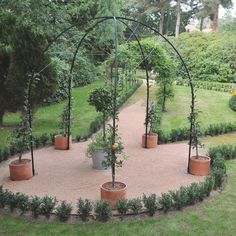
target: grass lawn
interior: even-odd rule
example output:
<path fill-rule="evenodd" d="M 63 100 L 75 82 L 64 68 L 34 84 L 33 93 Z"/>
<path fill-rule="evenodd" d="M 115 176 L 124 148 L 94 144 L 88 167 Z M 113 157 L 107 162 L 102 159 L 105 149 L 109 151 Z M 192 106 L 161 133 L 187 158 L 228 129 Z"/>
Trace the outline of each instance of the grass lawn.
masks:
<path fill-rule="evenodd" d="M 200 205 L 175 213 L 155 219 L 151 219 L 139 221 L 129 221 L 103 224 L 97 223 L 86 225 L 71 225 L 60 223 L 43 223 L 43 222 L 16 217 L 9 216 L 3 213 L 0 213 L 0 235 L 25 235 L 40 235 L 44 236 L 49 235 L 92 235 L 103 235 L 101 236 L 122 235 L 126 236 L 135 235 L 151 236 L 154 235 L 169 235 L 173 236 L 177 235 L 196 236 L 208 235 L 206 236 L 217 235 L 224 235 L 231 236 L 235 235 L 236 227 L 236 191 L 236 160 L 232 160 L 227 162 L 228 180 L 226 187 L 222 193 L 210 200 L 206 200 Z"/>
<path fill-rule="evenodd" d="M 79 135 L 85 135 L 87 132 L 91 122 L 95 119 L 98 114 L 95 110 L 95 108 L 89 105 L 87 101 L 90 92 L 95 88 L 103 85 L 103 81 L 97 81 L 85 87 L 77 88 L 73 89 L 73 123 L 72 132 L 74 136 Z M 60 116 L 66 104 L 66 101 L 56 104 L 52 105 L 43 107 L 41 107 L 36 111 L 33 131 L 35 135 L 39 135 L 45 133 L 51 133 L 56 132 L 60 130 L 58 125 L 60 121 Z M 18 112 L 13 114 L 9 114 L 4 117 L 4 123 L 5 127 L 0 130 L 0 147 L 5 146 L 9 143 L 10 139 L 10 131 L 19 121 L 20 116 Z"/>
<path fill-rule="evenodd" d="M 222 92 L 212 91 L 201 89 L 197 89 L 197 101 L 196 105 L 197 109 L 201 111 L 199 115 L 199 119 L 201 127 L 206 127 L 210 124 L 219 123 L 236 122 L 236 113 L 229 108 L 228 103 L 231 96 L 230 94 Z M 162 123 L 161 124 L 163 131 L 169 131 L 174 128 L 185 127 L 189 127 L 189 122 L 187 118 L 189 116 L 191 100 L 190 99 L 190 88 L 186 87 L 179 86 L 175 86 L 175 96 L 173 100 L 167 102 L 167 112 L 163 113 Z"/>

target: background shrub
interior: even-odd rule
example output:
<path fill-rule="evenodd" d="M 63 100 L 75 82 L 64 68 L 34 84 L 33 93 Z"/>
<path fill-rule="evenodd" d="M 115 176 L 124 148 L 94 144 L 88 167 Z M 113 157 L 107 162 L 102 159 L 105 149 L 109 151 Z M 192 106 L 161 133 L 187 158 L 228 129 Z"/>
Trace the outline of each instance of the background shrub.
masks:
<path fill-rule="evenodd" d="M 129 209 L 130 209 L 132 213 L 136 215 L 139 214 L 142 208 L 142 200 L 139 198 L 133 198 L 135 199 L 130 199 L 128 202 Z"/>

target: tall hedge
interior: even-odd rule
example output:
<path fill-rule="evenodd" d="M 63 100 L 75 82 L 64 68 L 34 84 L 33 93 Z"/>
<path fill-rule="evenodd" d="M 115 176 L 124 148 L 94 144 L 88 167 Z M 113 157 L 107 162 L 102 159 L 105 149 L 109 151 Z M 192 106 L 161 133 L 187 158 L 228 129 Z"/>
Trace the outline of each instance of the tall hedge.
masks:
<path fill-rule="evenodd" d="M 236 36 L 232 34 L 228 33 L 220 34 L 222 33 L 182 33 L 179 38 L 175 43 L 187 63 L 192 75 L 195 80 L 209 81 L 228 82 L 234 82 L 236 75 Z"/>

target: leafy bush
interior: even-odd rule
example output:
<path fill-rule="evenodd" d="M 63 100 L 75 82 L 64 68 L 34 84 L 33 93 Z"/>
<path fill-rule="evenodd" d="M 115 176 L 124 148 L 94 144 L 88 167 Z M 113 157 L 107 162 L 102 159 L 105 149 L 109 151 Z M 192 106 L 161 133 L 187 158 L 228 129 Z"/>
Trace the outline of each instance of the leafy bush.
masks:
<path fill-rule="evenodd" d="M 229 107 L 234 111 L 236 111 L 236 96 L 232 96 L 230 100 L 229 101 Z"/>
<path fill-rule="evenodd" d="M 187 204 L 190 205 L 192 205 L 195 204 L 198 200 L 199 202 L 200 188 L 199 184 L 195 183 L 192 183 L 187 189 L 188 200 Z"/>
<path fill-rule="evenodd" d="M 182 55 L 188 63 L 188 66 L 190 70 L 194 80 L 206 81 L 225 82 L 233 82 L 236 75 L 236 69 L 235 65 L 236 57 L 236 50 L 235 52 L 236 44 L 235 35 L 231 34 L 218 34 L 212 33 L 208 34 L 202 33 L 195 33 L 191 34 L 187 33 L 182 33 L 179 38 L 176 45 Z"/>
<path fill-rule="evenodd" d="M 134 215 L 135 215 L 139 214 L 142 208 L 142 200 L 139 198 L 133 198 L 135 199 L 130 199 L 128 202 L 128 204 L 129 208 Z"/>
<path fill-rule="evenodd" d="M 116 207 L 118 211 L 121 215 L 124 215 L 128 212 L 129 208 L 129 203 L 127 199 L 120 199 L 122 200 L 118 200 L 116 203 Z"/>
<path fill-rule="evenodd" d="M 218 146 L 209 148 L 208 153 L 208 155 L 211 159 L 213 163 L 214 160 L 217 156 L 218 155 L 222 156 L 225 160 L 235 159 L 236 157 L 236 145 L 220 145 Z"/>
<path fill-rule="evenodd" d="M 101 221 L 106 221 L 110 219 L 112 215 L 112 211 L 110 206 L 108 202 L 106 201 L 97 201 L 95 205 L 95 210 L 96 218 Z"/>
<path fill-rule="evenodd" d="M 8 190 L 4 190 L 2 186 L 0 186 L 0 208 L 3 208 L 7 205 L 9 196 L 8 196 L 10 192 Z"/>
<path fill-rule="evenodd" d="M 93 207 L 91 202 L 87 199 L 84 200 L 80 198 L 78 201 L 77 206 L 77 212 L 80 217 L 83 221 L 86 221 L 90 215 L 92 211 Z"/>
<path fill-rule="evenodd" d="M 173 201 L 173 205 L 174 209 L 180 210 L 185 206 L 186 206 L 189 200 L 188 189 L 184 187 L 180 187 L 180 189 L 176 191 L 170 191 L 170 195 L 172 196 Z"/>
<path fill-rule="evenodd" d="M 152 216 L 154 215 L 158 208 L 158 205 L 157 198 L 156 194 L 152 194 L 149 196 L 143 195 L 143 202 L 145 207 L 148 211 L 149 215 Z"/>
<path fill-rule="evenodd" d="M 160 198 L 159 199 L 159 203 L 160 207 L 165 213 L 169 211 L 173 206 L 173 201 L 172 197 L 170 193 L 162 193 Z"/>
<path fill-rule="evenodd" d="M 41 209 L 42 199 L 37 196 L 35 196 L 31 198 L 30 201 L 30 209 L 32 213 L 34 218 L 36 218 L 40 215 L 41 211 Z"/>
<path fill-rule="evenodd" d="M 42 203 L 40 209 L 40 213 L 45 216 L 45 217 L 49 219 L 51 214 L 52 213 L 57 202 L 56 198 L 51 197 L 47 196 L 46 196 L 42 199 Z"/>
<path fill-rule="evenodd" d="M 9 191 L 6 196 L 6 204 L 9 206 L 11 211 L 13 212 L 16 207 L 17 209 L 18 203 L 18 196 L 20 195 L 19 191 L 18 193 L 14 193 Z"/>
<path fill-rule="evenodd" d="M 70 217 L 72 210 L 72 205 L 66 202 L 67 201 L 62 201 L 60 205 L 56 208 L 56 214 L 60 221 L 64 222 L 68 220 Z"/>
<path fill-rule="evenodd" d="M 17 207 L 21 210 L 21 214 L 23 214 L 28 210 L 30 209 L 30 204 L 29 197 L 26 195 L 22 193 L 21 193 L 16 197 L 18 198 L 17 202 L 18 200 Z"/>

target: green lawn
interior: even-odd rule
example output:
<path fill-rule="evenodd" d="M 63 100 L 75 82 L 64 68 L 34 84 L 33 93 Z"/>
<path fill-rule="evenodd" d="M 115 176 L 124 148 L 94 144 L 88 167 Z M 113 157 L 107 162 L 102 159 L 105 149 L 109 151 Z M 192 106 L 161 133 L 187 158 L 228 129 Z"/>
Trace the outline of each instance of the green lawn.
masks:
<path fill-rule="evenodd" d="M 199 115 L 199 119 L 201 127 L 206 127 L 210 124 L 219 123 L 236 122 L 236 116 L 235 112 L 230 109 L 228 105 L 229 100 L 231 95 L 227 93 L 221 92 L 198 89 L 197 92 L 197 101 L 196 106 L 201 112 Z M 169 131 L 174 128 L 185 127 L 189 127 L 189 122 L 187 118 L 190 112 L 190 106 L 191 102 L 190 97 L 190 88 L 186 87 L 179 86 L 175 86 L 175 96 L 173 100 L 167 102 L 167 112 L 163 113 L 162 123 L 161 124 L 163 131 Z"/>
<path fill-rule="evenodd" d="M 228 179 L 226 187 L 222 193 L 210 200 L 207 200 L 198 206 L 192 207 L 176 213 L 163 216 L 159 218 L 139 221 L 129 221 L 103 224 L 97 223 L 86 225 L 70 225 L 57 222 L 58 223 L 53 223 L 43 222 L 16 217 L 9 216 L 3 213 L 0 213 L 0 235 L 25 235 L 40 235 L 44 236 L 51 235 L 79 235 L 84 236 L 89 235 L 93 236 L 98 235 L 104 236 L 119 235 L 141 235 L 145 236 L 160 235 L 167 235 L 176 236 L 174 235 L 199 236 L 224 235 L 231 236 L 235 235 L 236 227 L 236 191 L 236 160 L 227 161 Z"/>
<path fill-rule="evenodd" d="M 91 122 L 93 121 L 98 114 L 95 110 L 95 108 L 89 105 L 87 101 L 90 92 L 95 88 L 103 85 L 103 81 L 97 81 L 92 84 L 84 87 L 78 88 L 73 89 L 73 125 L 72 132 L 74 136 L 79 135 L 85 135 L 87 132 Z M 45 133 L 51 133 L 55 132 L 60 131 L 58 124 L 60 120 L 60 116 L 66 104 L 66 101 L 56 104 L 39 108 L 36 113 L 34 122 L 33 127 L 33 131 L 35 135 L 39 135 Z M 5 146 L 11 140 L 6 138 L 10 136 L 10 131 L 19 121 L 19 113 L 15 113 L 13 114 L 9 114 L 4 117 L 4 123 L 5 127 L 0 130 L 0 147 Z"/>

